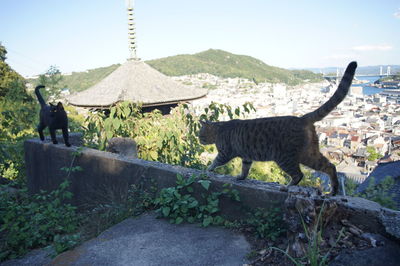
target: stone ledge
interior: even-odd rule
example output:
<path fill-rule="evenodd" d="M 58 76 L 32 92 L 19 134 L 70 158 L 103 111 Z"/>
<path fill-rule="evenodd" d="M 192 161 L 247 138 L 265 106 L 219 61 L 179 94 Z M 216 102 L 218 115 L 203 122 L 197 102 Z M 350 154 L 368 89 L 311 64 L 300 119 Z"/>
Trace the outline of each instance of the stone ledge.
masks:
<path fill-rule="evenodd" d="M 138 159 L 127 158 L 120 155 L 83 147 L 81 156 L 75 158 L 74 166 L 80 165 L 84 171 L 71 173 L 71 190 L 74 195 L 72 203 L 78 206 L 82 206 L 106 200 L 116 200 L 126 194 L 130 185 L 136 185 L 148 191 L 155 186 L 157 190 L 175 185 L 176 178 L 178 174 L 185 176 L 194 175 L 207 175 L 212 183 L 212 190 L 221 191 L 225 183 L 231 184 L 233 188 L 239 191 L 241 200 L 240 204 L 229 199 L 221 200 L 221 208 L 226 216 L 237 219 L 245 216 L 242 206 L 249 208 L 264 208 L 277 207 L 285 209 L 285 202 L 289 197 L 295 197 L 299 199 L 311 199 L 316 202 L 329 201 L 337 206 L 336 218 L 346 219 L 366 231 L 383 234 L 399 240 L 400 236 L 400 212 L 384 208 L 376 203 L 360 198 L 338 196 L 338 197 L 319 196 L 316 189 L 295 186 L 287 188 L 282 185 L 254 180 L 237 181 L 231 177 L 198 170 Z M 76 145 L 69 148 L 61 144 L 56 145 L 46 142 L 42 142 L 38 139 L 31 139 L 24 142 L 28 188 L 31 193 L 36 193 L 42 190 L 53 190 L 65 179 L 66 173 L 60 168 L 70 166 L 73 157 L 72 152 L 77 150 Z M 195 190 L 200 191 L 199 185 Z"/>

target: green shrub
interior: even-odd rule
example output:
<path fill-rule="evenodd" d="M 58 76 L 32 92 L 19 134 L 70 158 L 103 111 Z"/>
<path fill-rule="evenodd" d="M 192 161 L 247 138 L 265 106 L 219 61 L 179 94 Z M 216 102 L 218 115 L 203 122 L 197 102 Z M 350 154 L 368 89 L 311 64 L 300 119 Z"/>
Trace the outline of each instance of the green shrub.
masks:
<path fill-rule="evenodd" d="M 396 203 L 394 200 L 394 194 L 389 192 L 395 182 L 393 178 L 388 176 L 380 183 L 377 185 L 373 176 L 370 180 L 368 186 L 363 192 L 357 194 L 357 188 L 358 184 L 353 181 L 349 179 L 346 179 L 345 186 L 345 190 L 347 195 L 355 197 L 361 197 L 378 203 L 385 207 L 389 208 L 396 209 Z"/>
<path fill-rule="evenodd" d="M 96 147 L 102 150 L 105 149 L 107 141 L 113 137 L 129 137 L 135 139 L 138 146 L 138 153 L 139 157 L 146 160 L 159 161 L 165 163 L 179 165 L 194 168 L 204 168 L 204 164 L 199 156 L 206 150 L 204 146 L 200 144 L 197 136 L 200 128 L 199 119 L 216 121 L 225 115 L 231 119 L 236 118 L 250 112 L 255 108 L 250 104 L 246 104 L 233 110 L 230 106 L 214 103 L 205 108 L 204 113 L 198 116 L 194 116 L 186 104 L 181 105 L 174 109 L 169 116 L 164 116 L 158 111 L 142 114 L 140 105 L 136 105 L 128 102 L 122 102 L 110 108 L 109 113 L 105 112 L 99 112 L 90 114 L 86 120 L 85 125 L 85 139 L 88 140 L 89 146 Z"/>
<path fill-rule="evenodd" d="M 160 214 L 161 217 L 169 218 L 171 223 L 179 224 L 183 222 L 193 223 L 198 222 L 205 227 L 211 224 L 217 225 L 222 224 L 225 220 L 217 213 L 220 211 L 219 204 L 219 200 L 220 196 L 225 195 L 239 202 L 240 199 L 237 191 L 230 189 L 228 183 L 221 192 L 213 192 L 209 191 L 211 181 L 204 179 L 199 179 L 194 176 L 186 178 L 180 175 L 177 175 L 176 186 L 162 189 L 158 197 L 154 200 L 154 204 L 158 207 L 156 211 Z M 205 191 L 199 200 L 196 199 L 193 194 L 194 190 L 193 186 L 195 183 L 199 184 Z"/>
<path fill-rule="evenodd" d="M 255 232 L 257 237 L 262 238 L 270 239 L 274 241 L 286 231 L 283 216 L 282 210 L 278 208 L 265 209 L 261 208 L 258 208 L 250 214 L 250 218 L 244 221 L 244 226 L 252 228 Z"/>
<path fill-rule="evenodd" d="M 24 180 L 24 173 L 23 142 L 26 138 L 31 137 L 35 134 L 34 126 L 37 118 L 31 114 L 36 112 L 36 108 L 31 102 L 15 101 L 7 99 L 0 99 L 0 176 L 13 180 L 17 179 L 20 181 Z"/>
<path fill-rule="evenodd" d="M 374 177 L 371 177 L 370 181 L 366 190 L 363 192 L 355 194 L 354 196 L 358 196 L 361 197 L 374 201 L 380 204 L 385 207 L 389 208 L 396 209 L 396 204 L 393 198 L 394 198 L 394 194 L 390 193 L 389 191 L 394 184 L 394 180 L 391 176 L 387 176 L 383 181 L 378 184 L 376 184 Z"/>
<path fill-rule="evenodd" d="M 67 180 L 60 184 L 59 188 L 49 193 L 43 191 L 39 194 L 29 196 L 25 189 L 15 193 L 0 192 L 0 231 L 4 236 L 3 246 L 1 247 L 0 260 L 8 258 L 12 258 L 25 253 L 30 249 L 45 246 L 56 240 L 59 247 L 63 242 L 61 236 L 74 233 L 78 227 L 78 220 L 76 214 L 76 208 L 64 202 L 72 197 L 72 193 L 66 190 L 70 186 Z M 63 250 L 63 248 L 58 248 L 58 250 Z M 71 241 L 71 239 L 66 240 Z"/>

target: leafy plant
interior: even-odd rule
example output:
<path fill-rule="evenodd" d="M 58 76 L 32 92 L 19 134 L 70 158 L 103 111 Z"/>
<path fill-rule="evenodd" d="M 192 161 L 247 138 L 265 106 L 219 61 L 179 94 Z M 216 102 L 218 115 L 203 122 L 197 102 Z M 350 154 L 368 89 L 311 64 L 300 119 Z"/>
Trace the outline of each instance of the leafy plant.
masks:
<path fill-rule="evenodd" d="M 391 189 L 395 182 L 393 178 L 389 176 L 388 176 L 378 184 L 376 184 L 375 179 L 374 177 L 371 177 L 370 181 L 366 190 L 360 193 L 357 193 L 353 196 L 357 196 L 365 198 L 376 202 L 380 204 L 385 207 L 389 208 L 396 209 L 396 203 L 394 200 L 394 194 L 390 192 L 390 188 Z"/>
<path fill-rule="evenodd" d="M 74 163 L 77 157 L 81 156 L 83 148 L 81 147 L 79 147 L 76 149 L 77 150 L 72 152 L 72 156 L 73 156 L 69 167 L 63 167 L 59 170 L 65 171 L 67 174 L 66 180 L 67 178 L 68 180 L 71 174 L 71 173 L 76 172 L 82 171 L 84 169 L 80 166 L 74 166 Z"/>
<path fill-rule="evenodd" d="M 387 175 L 379 184 L 376 184 L 374 177 L 371 177 L 367 188 L 362 192 L 357 192 L 357 188 L 358 184 L 350 179 L 346 179 L 345 186 L 346 194 L 350 196 L 357 197 L 361 197 L 378 203 L 385 207 L 395 209 L 397 208 L 395 200 L 394 201 L 395 194 L 390 192 L 395 182 L 393 178 Z"/>
<path fill-rule="evenodd" d="M 76 234 L 62 235 L 58 234 L 54 236 L 52 244 L 56 253 L 59 254 L 72 248 L 76 246 L 82 241 L 82 237 L 80 233 L 74 233 Z"/>
<path fill-rule="evenodd" d="M 87 117 L 84 124 L 85 132 L 85 138 L 89 145 L 104 150 L 106 145 L 106 142 L 113 137 L 135 137 L 137 118 L 141 119 L 143 117 L 140 111 L 141 109 L 140 105 L 133 104 L 128 102 L 117 103 L 117 106 L 110 107 L 109 111 L 100 111 L 92 113 Z"/>
<path fill-rule="evenodd" d="M 220 211 L 219 206 L 219 198 L 221 195 L 225 195 L 235 200 L 240 200 L 239 196 L 237 191 L 225 186 L 222 192 L 209 192 L 211 181 L 204 179 L 197 179 L 194 175 L 187 178 L 177 174 L 176 186 L 162 189 L 158 197 L 153 201 L 158 208 L 156 211 L 163 217 L 169 218 L 171 223 L 179 224 L 183 222 L 190 222 L 188 223 L 200 222 L 205 227 L 211 224 L 222 224 L 225 220 L 217 214 Z M 195 189 L 191 186 L 198 183 L 206 193 L 202 193 L 202 200 L 197 200 L 193 194 Z"/>
<path fill-rule="evenodd" d="M 265 238 L 270 239 L 274 241 L 286 231 L 284 227 L 284 223 L 281 210 L 278 208 L 272 208 L 268 210 L 262 208 L 258 208 L 251 213 L 249 218 L 244 222 L 244 226 L 251 227 L 259 238 Z"/>
<path fill-rule="evenodd" d="M 28 137 L 31 137 L 35 133 L 33 129 L 34 120 L 31 114 L 36 109 L 29 104 L 19 103 L 15 103 L 0 100 L 0 175 L 8 179 L 13 180 L 18 179 L 22 180 L 24 175 L 23 141 Z"/>
<path fill-rule="evenodd" d="M 25 253 L 30 249 L 38 247 L 42 247 L 51 243 L 56 239 L 61 246 L 61 236 L 74 233 L 78 227 L 78 221 L 75 207 L 64 201 L 72 197 L 72 193 L 67 190 L 70 184 L 68 180 L 60 184 L 59 188 L 49 193 L 43 192 L 29 197 L 26 189 L 20 190 L 17 195 L 5 192 L 0 193 L 0 232 L 5 235 L 5 241 L 1 251 L 1 255 L 0 260 L 17 256 Z"/>
<path fill-rule="evenodd" d="M 158 111 L 142 114 L 140 106 L 126 102 L 122 102 L 110 108 L 109 113 L 105 112 L 92 113 L 87 119 L 85 123 L 85 139 L 90 141 L 88 145 L 104 149 L 108 140 L 113 137 L 129 137 L 135 139 L 138 146 L 138 154 L 141 159 L 157 161 L 194 168 L 204 168 L 204 164 L 201 159 L 201 155 L 205 150 L 204 146 L 200 144 L 197 136 L 200 126 L 198 119 L 204 119 L 216 121 L 226 115 L 228 118 L 236 118 L 252 111 L 254 108 L 251 104 L 247 103 L 242 107 L 238 107 L 233 110 L 230 106 L 214 103 L 205 109 L 205 113 L 198 117 L 194 115 L 187 104 L 181 105 L 174 109 L 169 116 L 165 117 Z"/>
<path fill-rule="evenodd" d="M 33 99 L 26 91 L 25 85 L 21 76 L 11 69 L 4 61 L 0 60 L 0 176 L 13 180 L 18 179 L 21 181 L 23 180 L 24 167 L 23 152 L 23 140 L 31 136 L 35 133 L 34 126 L 37 117 L 31 115 L 36 112 L 37 108 L 34 104 Z M 0 50 L 5 47 L 0 45 Z"/>
<path fill-rule="evenodd" d="M 214 102 L 212 102 L 209 106 L 204 109 L 204 113 L 199 116 L 200 121 L 201 120 L 216 121 L 220 121 L 227 118 L 232 119 L 236 119 L 242 117 L 244 117 L 252 112 L 256 110 L 252 104 L 248 102 L 247 102 L 241 106 L 239 106 L 234 109 L 230 106 L 226 104 L 222 104 Z"/>

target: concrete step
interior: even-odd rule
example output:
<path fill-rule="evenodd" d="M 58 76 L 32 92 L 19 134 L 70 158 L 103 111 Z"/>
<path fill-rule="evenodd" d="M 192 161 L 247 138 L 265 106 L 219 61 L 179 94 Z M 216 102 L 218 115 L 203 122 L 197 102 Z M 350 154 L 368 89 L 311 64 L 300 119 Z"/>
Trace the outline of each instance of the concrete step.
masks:
<path fill-rule="evenodd" d="M 50 264 L 55 265 L 171 265 L 242 265 L 247 262 L 246 256 L 250 251 L 250 245 L 242 235 L 220 227 L 210 227 L 204 228 L 191 224 L 183 224 L 179 225 L 171 224 L 165 219 L 157 219 L 155 213 L 146 213 L 137 218 L 130 218 L 110 228 L 95 238 L 70 251 L 60 254 Z"/>

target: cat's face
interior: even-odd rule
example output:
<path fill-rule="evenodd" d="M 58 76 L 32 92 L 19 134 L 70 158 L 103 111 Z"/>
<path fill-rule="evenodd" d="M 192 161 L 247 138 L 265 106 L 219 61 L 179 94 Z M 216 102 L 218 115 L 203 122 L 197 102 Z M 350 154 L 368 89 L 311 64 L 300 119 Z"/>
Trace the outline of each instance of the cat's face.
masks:
<path fill-rule="evenodd" d="M 200 122 L 202 126 L 199 132 L 199 139 L 201 144 L 205 145 L 209 144 L 213 144 L 216 142 L 217 134 L 217 127 L 214 123 L 207 121 L 200 121 Z"/>
<path fill-rule="evenodd" d="M 50 104 L 50 117 L 54 117 L 62 111 L 64 111 L 64 110 L 63 106 L 61 102 L 60 102 L 56 105 L 54 105 L 50 103 L 49 106 Z"/>

